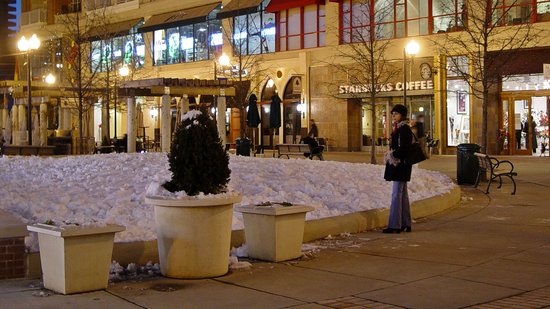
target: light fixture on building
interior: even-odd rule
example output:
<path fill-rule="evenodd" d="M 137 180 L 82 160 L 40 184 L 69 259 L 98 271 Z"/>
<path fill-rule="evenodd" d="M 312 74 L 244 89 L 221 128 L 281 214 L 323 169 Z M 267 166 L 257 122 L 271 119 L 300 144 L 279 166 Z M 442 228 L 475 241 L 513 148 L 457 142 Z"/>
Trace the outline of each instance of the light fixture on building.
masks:
<path fill-rule="evenodd" d="M 274 85 L 274 81 L 271 79 L 269 79 L 266 84 L 267 89 L 268 88 L 272 88 Z"/>
<path fill-rule="evenodd" d="M 56 77 L 51 73 L 49 73 L 44 79 L 44 80 L 46 83 L 51 85 L 55 83 L 56 81 Z"/>
<path fill-rule="evenodd" d="M 422 107 L 419 107 L 418 111 L 419 109 L 419 112 L 423 112 L 424 111 L 424 107 L 420 106 Z"/>
<path fill-rule="evenodd" d="M 156 118 L 158 115 L 158 111 L 157 109 L 153 107 L 153 109 L 152 107 L 149 111 L 149 115 L 150 113 L 151 118 Z"/>
<path fill-rule="evenodd" d="M 265 113 L 269 113 L 270 111 L 270 106 L 268 105 L 264 105 L 263 108 L 265 112 Z"/>

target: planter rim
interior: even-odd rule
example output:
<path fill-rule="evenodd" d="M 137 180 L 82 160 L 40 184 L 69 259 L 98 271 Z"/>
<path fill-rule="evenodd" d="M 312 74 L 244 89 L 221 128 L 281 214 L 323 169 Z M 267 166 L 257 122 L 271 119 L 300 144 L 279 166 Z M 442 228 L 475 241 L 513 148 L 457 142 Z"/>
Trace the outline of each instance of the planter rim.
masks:
<path fill-rule="evenodd" d="M 100 226 L 100 225 L 72 226 L 66 226 L 62 227 L 39 223 L 35 223 L 37 224 L 27 225 L 27 230 L 30 231 L 60 237 L 82 236 L 84 235 L 97 234 L 114 233 L 123 231 L 126 229 L 124 226 L 112 224 L 104 225 Z"/>
<path fill-rule="evenodd" d="M 283 206 L 279 204 L 275 204 L 272 206 L 263 206 L 249 205 L 239 206 L 235 207 L 235 210 L 242 213 L 248 213 L 266 215 L 272 215 L 276 216 L 281 215 L 285 215 L 297 213 L 307 212 L 315 210 L 315 208 L 311 206 L 305 205 L 301 205 Z"/>
<path fill-rule="evenodd" d="M 234 204 L 239 202 L 243 199 L 241 195 L 224 195 L 219 197 L 196 199 L 197 198 L 189 199 L 180 199 L 168 198 L 157 196 L 146 196 L 145 199 L 146 203 L 154 206 L 175 207 L 203 207 L 225 205 L 230 204 Z"/>

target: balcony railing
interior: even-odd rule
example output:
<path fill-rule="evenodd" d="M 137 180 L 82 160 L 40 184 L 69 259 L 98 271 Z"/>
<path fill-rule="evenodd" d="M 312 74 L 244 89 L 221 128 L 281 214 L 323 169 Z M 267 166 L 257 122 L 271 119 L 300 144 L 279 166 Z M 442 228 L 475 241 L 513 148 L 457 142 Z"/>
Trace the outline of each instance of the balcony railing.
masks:
<path fill-rule="evenodd" d="M 23 26 L 41 23 L 46 23 L 47 21 L 47 10 L 44 8 L 40 9 L 36 9 L 31 11 L 21 13 L 21 26 Z"/>
<path fill-rule="evenodd" d="M 113 6 L 127 3 L 137 1 L 139 0 L 87 0 L 85 1 L 86 9 L 89 11 Z"/>

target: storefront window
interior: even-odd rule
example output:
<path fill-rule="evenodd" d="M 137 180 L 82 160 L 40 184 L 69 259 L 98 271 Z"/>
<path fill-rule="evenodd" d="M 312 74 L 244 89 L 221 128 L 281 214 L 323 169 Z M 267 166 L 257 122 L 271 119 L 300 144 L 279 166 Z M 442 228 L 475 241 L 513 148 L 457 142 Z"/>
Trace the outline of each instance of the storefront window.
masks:
<path fill-rule="evenodd" d="M 469 105 L 470 101 L 469 96 L 468 85 L 466 81 L 462 80 L 447 80 L 447 103 L 446 107 L 447 113 L 447 146 L 455 146 L 462 143 L 469 143 L 470 139 L 470 112 Z"/>
<path fill-rule="evenodd" d="M 154 61 L 155 65 L 161 65 L 166 64 L 166 43 L 165 30 L 158 30 L 154 31 Z"/>
<path fill-rule="evenodd" d="M 314 4 L 302 8 L 298 7 L 285 10 L 279 12 L 280 20 L 278 37 L 279 41 L 279 49 L 280 51 L 319 47 L 325 45 L 325 6 Z"/>
<path fill-rule="evenodd" d="M 180 52 L 179 48 L 180 44 L 180 40 L 179 29 L 177 28 L 171 28 L 166 30 L 167 42 L 167 48 L 168 52 L 167 57 L 167 64 L 172 64 L 181 62 L 180 61 Z"/>
<path fill-rule="evenodd" d="M 244 15 L 236 16 L 233 19 L 233 43 L 234 53 L 244 55 L 275 52 L 275 14 L 264 11 L 270 0 L 265 0 L 260 5 L 257 12 Z"/>
<path fill-rule="evenodd" d="M 101 70 L 100 63 L 101 65 L 101 54 L 102 50 L 101 47 L 101 41 L 93 41 L 91 44 L 91 68 L 92 72 L 96 72 Z"/>
<path fill-rule="evenodd" d="M 492 19 L 493 23 L 501 26 L 508 25 L 514 25 L 526 23 L 530 22 L 531 14 L 531 0 L 507 1 L 500 0 L 495 3 Z"/>
<path fill-rule="evenodd" d="M 193 25 L 189 25 L 185 26 L 179 27 L 180 31 L 181 54 L 182 62 L 190 62 L 195 61 L 194 54 L 194 48 L 193 29 Z"/>
<path fill-rule="evenodd" d="M 450 32 L 463 29 L 465 25 L 466 19 L 465 5 L 463 0 L 440 0 L 438 1 L 433 1 L 432 9 L 433 11 L 433 33 Z"/>
<path fill-rule="evenodd" d="M 503 77 L 502 90 L 505 92 L 513 91 L 530 90 L 535 90 L 550 89 L 550 84 L 548 80 L 545 80 L 543 74 L 526 74 L 522 75 L 517 75 L 507 76 Z"/>
<path fill-rule="evenodd" d="M 206 22 L 202 22 L 154 31 L 154 65 L 172 64 L 205 60 L 214 58 L 216 53 L 221 51 L 223 43 L 223 37 L 221 21 L 214 18 L 220 9 L 219 6 L 211 11 L 206 18 Z"/>
<path fill-rule="evenodd" d="M 342 28 L 341 37 L 343 43 L 368 41 L 370 37 L 369 30 L 374 24 L 375 32 L 372 36 L 376 39 L 385 39 L 398 38 L 461 30 L 465 24 L 465 13 L 464 0 L 429 0 L 425 1 L 417 0 L 343 0 L 341 4 L 341 20 Z M 374 19 L 369 18 L 374 14 Z"/>

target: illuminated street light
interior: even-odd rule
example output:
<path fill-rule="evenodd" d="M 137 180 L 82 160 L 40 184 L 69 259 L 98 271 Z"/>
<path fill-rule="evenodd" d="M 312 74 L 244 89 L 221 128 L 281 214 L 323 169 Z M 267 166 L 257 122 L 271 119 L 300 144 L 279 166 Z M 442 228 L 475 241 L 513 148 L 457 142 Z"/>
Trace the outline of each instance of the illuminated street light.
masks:
<path fill-rule="evenodd" d="M 407 97 L 407 64 L 407 57 L 409 56 L 414 57 L 419 52 L 420 48 L 419 44 L 415 41 L 413 40 L 408 43 L 405 47 L 403 51 L 403 104 L 406 108 L 407 104 L 406 103 Z"/>
<path fill-rule="evenodd" d="M 50 85 L 54 84 L 56 81 L 56 77 L 51 73 L 49 73 L 45 78 L 45 82 Z"/>
<path fill-rule="evenodd" d="M 32 146 L 32 119 L 31 121 L 32 113 L 32 102 L 31 83 L 32 79 L 31 62 L 30 55 L 32 51 L 37 50 L 40 46 L 40 41 L 36 35 L 37 34 L 32 34 L 31 38 L 28 41 L 23 35 L 18 42 L 18 49 L 22 52 L 26 52 L 27 72 L 27 90 L 28 94 L 27 99 L 28 100 L 27 105 L 27 120 L 28 140 L 28 144 Z"/>

